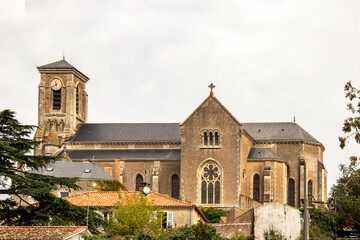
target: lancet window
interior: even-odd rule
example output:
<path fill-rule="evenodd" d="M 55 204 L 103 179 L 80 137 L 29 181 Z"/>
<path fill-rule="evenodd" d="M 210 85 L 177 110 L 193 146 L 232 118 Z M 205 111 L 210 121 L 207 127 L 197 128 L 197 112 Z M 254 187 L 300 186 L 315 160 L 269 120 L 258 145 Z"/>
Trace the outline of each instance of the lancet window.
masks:
<path fill-rule="evenodd" d="M 80 88 L 79 85 L 76 89 L 76 113 L 79 114 L 79 110 L 80 106 L 79 107 L 80 103 L 79 105 L 80 95 Z"/>
<path fill-rule="evenodd" d="M 204 204 L 220 204 L 221 182 L 221 172 L 219 167 L 216 163 L 212 162 L 208 162 L 202 169 L 201 174 L 201 203 Z"/>
<path fill-rule="evenodd" d="M 53 90 L 53 109 L 56 110 L 60 110 L 61 108 L 61 88 L 58 90 Z"/>
<path fill-rule="evenodd" d="M 313 188 L 313 184 L 312 180 L 309 180 L 308 183 L 308 197 L 309 199 L 312 198 L 313 189 L 311 188 Z"/>
<path fill-rule="evenodd" d="M 177 174 L 174 174 L 171 179 L 171 196 L 174 198 L 179 199 L 179 178 Z"/>
<path fill-rule="evenodd" d="M 295 183 L 294 179 L 289 179 L 288 184 L 288 205 L 295 207 Z"/>
<path fill-rule="evenodd" d="M 143 176 L 140 174 L 139 173 L 136 177 L 136 186 L 135 190 L 138 191 L 140 190 L 140 186 L 143 181 Z"/>
<path fill-rule="evenodd" d="M 220 134 L 218 130 L 203 130 L 201 136 L 201 141 L 202 147 L 210 147 L 208 148 L 215 147 L 219 147 L 220 145 Z"/>
<path fill-rule="evenodd" d="M 253 177 L 253 199 L 256 201 L 260 202 L 260 178 L 258 174 L 255 174 Z"/>

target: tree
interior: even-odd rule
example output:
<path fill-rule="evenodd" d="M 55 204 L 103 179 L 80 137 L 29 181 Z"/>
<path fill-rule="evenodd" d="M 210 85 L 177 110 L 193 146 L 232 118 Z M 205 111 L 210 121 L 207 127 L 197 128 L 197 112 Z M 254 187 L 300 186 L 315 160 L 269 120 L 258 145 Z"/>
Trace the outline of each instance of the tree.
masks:
<path fill-rule="evenodd" d="M 216 228 L 215 228 L 210 225 L 199 220 L 197 224 L 192 226 L 191 227 L 193 231 L 193 236 L 194 234 L 195 239 L 200 240 L 220 240 L 222 239 L 218 233 L 216 232 Z"/>
<path fill-rule="evenodd" d="M 122 190 L 127 191 L 127 190 L 123 184 L 117 180 L 103 179 L 105 180 L 95 180 L 97 186 L 93 188 L 98 191 L 118 191 Z"/>
<path fill-rule="evenodd" d="M 106 232 L 111 235 L 119 235 L 123 236 L 128 235 L 138 235 L 141 231 L 147 233 L 157 233 L 161 231 L 162 227 L 163 213 L 160 208 L 153 206 L 148 200 L 146 196 L 140 193 L 136 192 L 129 193 L 125 192 L 119 192 L 119 200 L 116 205 L 113 211 L 113 215 L 110 217 L 107 228 L 105 228 Z"/>
<path fill-rule="evenodd" d="M 352 229 L 360 232 L 360 172 L 358 158 L 355 156 L 350 156 L 350 163 L 347 165 L 342 164 L 340 167 L 341 175 L 336 184 L 331 189 L 329 201 L 330 207 L 335 213 L 335 218 L 337 229 Z M 350 81 L 345 85 L 346 97 L 350 101 L 347 105 L 347 109 L 351 111 L 352 115 L 345 120 L 343 126 L 343 132 L 347 135 L 343 137 L 339 137 L 340 147 L 343 148 L 346 146 L 346 142 L 353 136 L 355 141 L 360 144 L 360 90 L 354 87 Z"/>
<path fill-rule="evenodd" d="M 39 142 L 29 138 L 35 126 L 21 124 L 15 119 L 14 112 L 7 110 L 0 111 L 0 168 L 1 184 L 3 188 L 0 193 L 18 197 L 22 204 L 20 205 L 12 199 L 0 200 L 0 223 L 4 225 L 86 225 L 87 208 L 76 206 L 65 200 L 55 196 L 52 192 L 61 188 L 69 189 L 79 189 L 75 182 L 77 178 L 59 178 L 32 173 L 25 171 L 30 169 L 37 170 L 56 160 L 56 157 L 44 156 L 36 156 L 29 154 Z M 95 226 L 103 222 L 93 211 L 89 211 L 89 229 L 94 232 L 98 232 Z M 28 199 L 30 199 L 36 202 L 32 204 Z"/>
<path fill-rule="evenodd" d="M 335 239 L 336 236 L 335 231 L 336 233 L 335 225 L 334 212 L 330 210 L 317 207 L 313 206 L 315 207 L 309 209 L 310 219 L 310 229 L 309 233 L 311 239 L 327 239 L 332 240 L 330 239 Z"/>
<path fill-rule="evenodd" d="M 355 141 L 360 144 L 360 90 L 351 85 L 353 84 L 349 81 L 345 86 L 344 90 L 346 91 L 346 98 L 350 99 L 347 105 L 347 109 L 351 111 L 352 114 L 346 119 L 345 120 L 343 126 L 343 131 L 346 135 L 343 137 L 339 137 L 340 145 L 341 148 L 344 148 L 348 139 L 353 136 Z"/>
<path fill-rule="evenodd" d="M 227 212 L 225 210 L 213 208 L 212 207 L 208 208 L 204 208 L 202 207 L 200 208 L 210 223 L 219 223 L 220 221 L 220 217 L 222 216 L 226 216 Z"/>
<path fill-rule="evenodd" d="M 340 229 L 352 229 L 360 232 L 360 170 L 357 165 L 359 165 L 357 161 L 353 159 L 349 165 L 349 166 L 344 165 L 340 165 L 341 175 L 337 182 L 331 189 L 329 201 L 331 209 L 335 212 L 335 216 L 336 226 Z"/>

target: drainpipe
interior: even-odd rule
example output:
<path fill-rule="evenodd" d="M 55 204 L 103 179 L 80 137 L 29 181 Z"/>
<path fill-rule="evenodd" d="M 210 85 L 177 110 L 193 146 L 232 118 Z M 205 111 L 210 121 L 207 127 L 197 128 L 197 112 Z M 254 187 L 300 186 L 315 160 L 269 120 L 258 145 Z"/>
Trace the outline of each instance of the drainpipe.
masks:
<path fill-rule="evenodd" d="M 308 240 L 308 218 L 307 199 L 306 186 L 307 188 L 306 179 L 306 164 L 305 159 L 300 159 L 300 165 L 304 166 L 304 208 L 303 212 L 304 222 L 304 240 Z"/>
<path fill-rule="evenodd" d="M 87 193 L 88 199 L 87 211 L 86 224 L 86 229 L 88 229 L 88 225 L 89 215 L 89 201 L 90 195 L 91 194 Z"/>
<path fill-rule="evenodd" d="M 194 211 L 194 208 L 192 207 L 190 207 L 190 225 L 191 227 L 194 223 L 193 215 Z"/>

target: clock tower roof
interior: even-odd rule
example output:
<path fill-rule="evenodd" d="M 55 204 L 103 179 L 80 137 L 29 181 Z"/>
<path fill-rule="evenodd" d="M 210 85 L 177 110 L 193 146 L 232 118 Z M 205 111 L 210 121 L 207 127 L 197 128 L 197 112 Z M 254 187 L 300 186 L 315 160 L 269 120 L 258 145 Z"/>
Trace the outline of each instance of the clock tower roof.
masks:
<path fill-rule="evenodd" d="M 39 69 L 46 69 L 50 68 L 55 69 L 62 69 L 66 68 L 66 69 L 70 68 L 75 69 L 75 67 L 73 66 L 65 60 L 62 60 L 58 61 L 48 64 L 36 67 Z"/>
<path fill-rule="evenodd" d="M 72 65 L 69 63 L 64 59 L 62 59 L 62 60 L 51 63 L 45 65 L 39 66 L 37 68 L 40 72 L 45 71 L 43 72 L 50 71 L 63 71 L 74 70 L 84 77 L 85 77 L 86 81 L 90 79 L 85 75 L 82 73 Z"/>

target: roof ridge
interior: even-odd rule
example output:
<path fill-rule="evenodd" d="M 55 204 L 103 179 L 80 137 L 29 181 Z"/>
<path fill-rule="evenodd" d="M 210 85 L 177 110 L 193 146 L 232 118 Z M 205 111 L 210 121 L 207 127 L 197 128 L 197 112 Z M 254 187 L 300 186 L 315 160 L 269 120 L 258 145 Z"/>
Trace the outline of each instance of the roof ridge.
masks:
<path fill-rule="evenodd" d="M 196 206 L 195 204 L 181 200 L 174 198 L 171 197 L 167 195 L 151 191 L 151 193 L 156 193 L 154 194 L 160 195 L 168 199 L 172 199 L 171 200 L 183 203 L 187 203 L 193 205 L 191 206 Z"/>
<path fill-rule="evenodd" d="M 219 104 L 219 105 L 233 120 L 234 121 L 239 125 L 242 126 L 242 122 L 241 124 L 232 113 L 216 98 L 212 92 L 209 93 L 211 94 L 207 97 L 205 99 L 188 117 L 182 122 L 178 125 L 181 126 L 191 118 L 201 107 L 202 106 L 210 99 L 215 99 L 213 100 Z"/>

